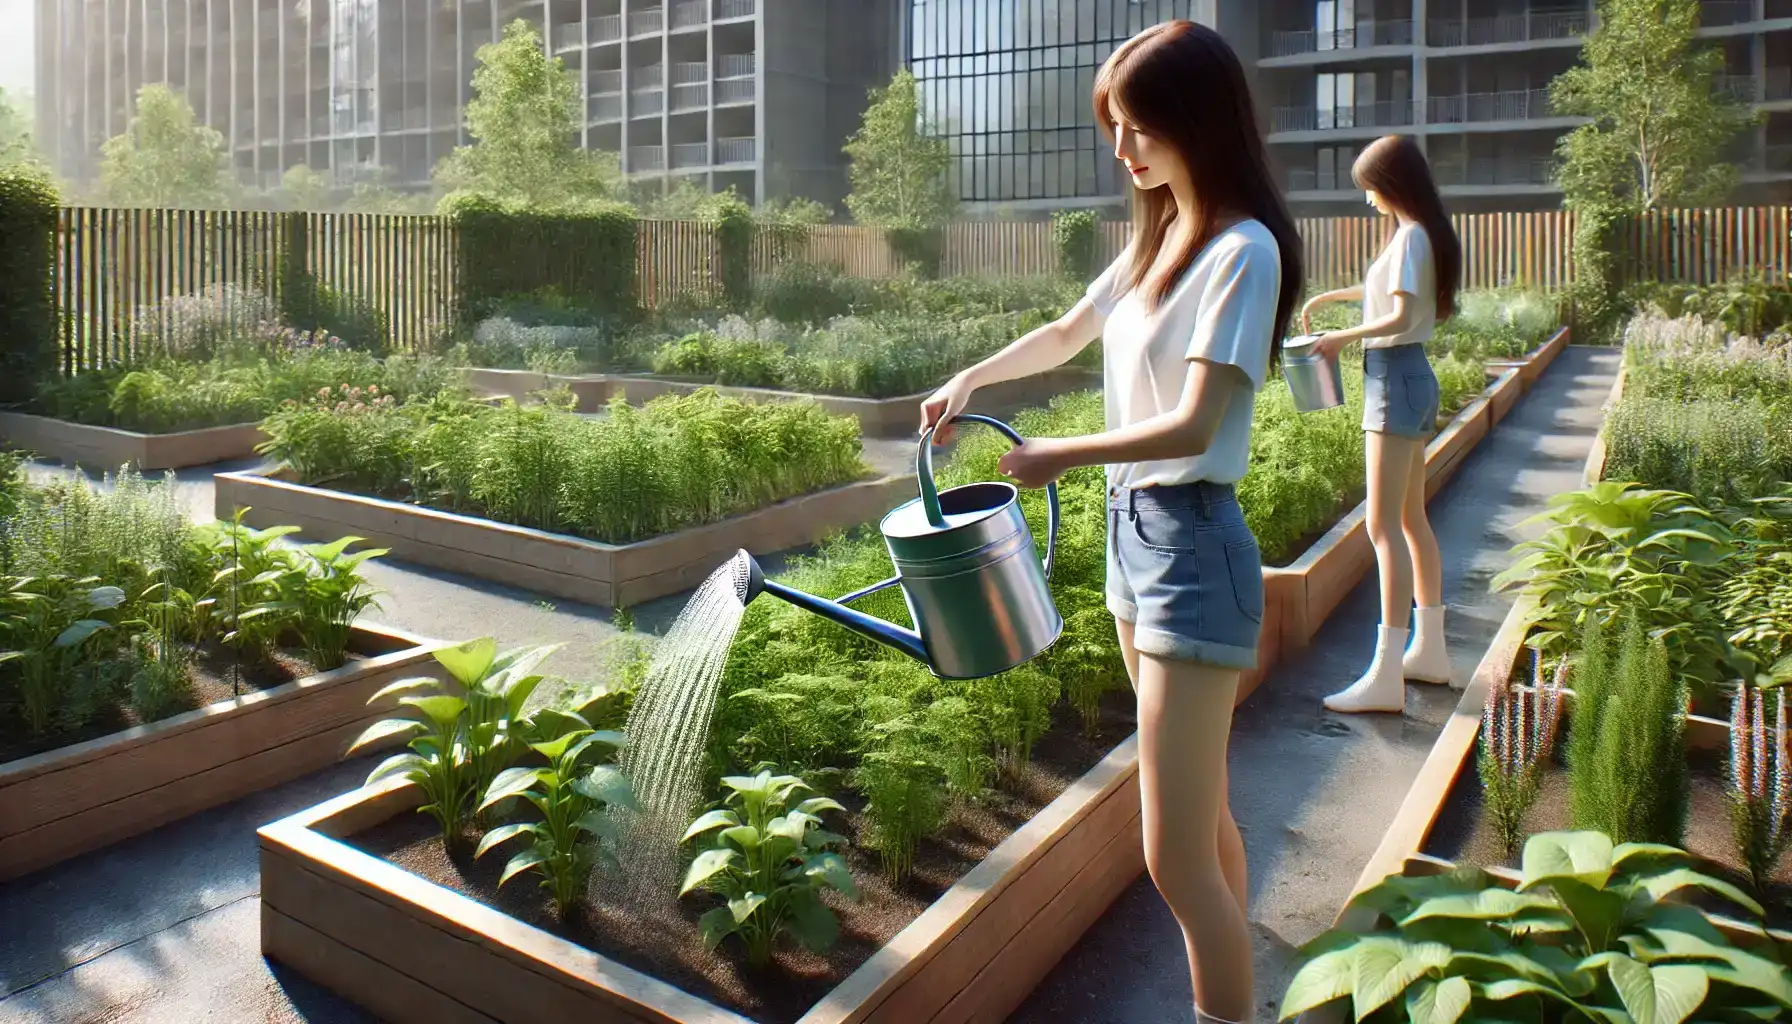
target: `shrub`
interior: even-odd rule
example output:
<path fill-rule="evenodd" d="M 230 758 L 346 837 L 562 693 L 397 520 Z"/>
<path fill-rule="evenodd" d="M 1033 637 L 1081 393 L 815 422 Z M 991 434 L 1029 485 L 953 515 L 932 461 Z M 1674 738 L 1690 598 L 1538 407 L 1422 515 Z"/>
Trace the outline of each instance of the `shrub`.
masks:
<path fill-rule="evenodd" d="M 1096 264 L 1098 236 L 1098 219 L 1092 210 L 1065 210 L 1054 213 L 1052 235 L 1061 273 L 1077 281 L 1088 281 L 1093 279 L 1098 271 Z"/>
<path fill-rule="evenodd" d="M 756 227 L 751 207 L 731 189 L 712 198 L 709 204 L 714 215 L 719 276 L 723 301 L 729 309 L 746 309 L 752 299 L 751 274 L 753 245 L 756 233 Z"/>
<path fill-rule="evenodd" d="M 1647 636 L 1637 616 L 1628 617 L 1616 646 L 1596 623 L 1587 633 L 1572 674 L 1576 697 L 1569 721 L 1568 767 L 1573 821 L 1577 828 L 1599 830 L 1622 842 L 1678 844 L 1683 834 L 1690 783 L 1684 748 L 1683 725 L 1686 691 L 1670 674 L 1666 648 L 1659 639 Z"/>
<path fill-rule="evenodd" d="M 59 359 L 59 330 L 52 284 L 60 199 L 48 174 L 29 163 L 0 167 L 0 237 L 6 240 L 0 247 L 0 332 L 6 339 L 0 350 L 0 404 L 28 401 L 38 383 L 55 375 Z"/>
<path fill-rule="evenodd" d="M 531 293 L 549 285 L 568 295 L 578 295 L 590 309 L 600 314 L 631 315 L 636 311 L 637 224 L 632 211 L 622 206 L 585 213 L 541 214 L 513 210 L 484 198 L 465 196 L 450 205 L 448 213 L 456 234 L 456 288 L 466 316 L 478 315 L 483 303 Z"/>
<path fill-rule="evenodd" d="M 780 265 L 758 281 L 755 287 L 755 308 L 764 315 L 786 323 L 820 323 L 848 313 L 852 310 L 852 299 L 842 284 L 842 276 L 838 270 L 813 263 L 793 262 Z"/>
<path fill-rule="evenodd" d="M 939 276 L 943 255 L 944 235 L 940 228 L 890 228 L 885 231 L 886 241 L 899 262 L 912 269 L 922 277 L 931 279 Z"/>

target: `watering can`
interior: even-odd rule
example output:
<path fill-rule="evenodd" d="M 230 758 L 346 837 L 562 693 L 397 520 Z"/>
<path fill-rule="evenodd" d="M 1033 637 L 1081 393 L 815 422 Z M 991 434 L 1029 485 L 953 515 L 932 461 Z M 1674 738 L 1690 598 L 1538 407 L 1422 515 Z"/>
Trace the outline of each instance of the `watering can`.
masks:
<path fill-rule="evenodd" d="M 1020 507 L 1018 488 L 1007 482 L 978 482 L 937 492 L 932 469 L 933 428 L 922 436 L 916 462 L 919 496 L 888 512 L 879 525 L 898 575 L 835 600 L 817 597 L 766 579 L 755 560 L 743 549 L 735 558 L 745 569 L 743 603 L 765 592 L 922 661 L 940 678 L 979 679 L 1017 667 L 1049 648 L 1062 632 L 1063 622 L 1047 586 L 1061 518 L 1056 487 L 1048 484 L 1048 540 L 1043 562 L 1036 555 L 1034 541 Z M 900 584 L 915 630 L 909 630 L 848 607 L 853 601 Z M 952 421 L 988 424 L 1019 446 L 1023 439 L 1007 424 L 986 416 L 964 413 Z"/>

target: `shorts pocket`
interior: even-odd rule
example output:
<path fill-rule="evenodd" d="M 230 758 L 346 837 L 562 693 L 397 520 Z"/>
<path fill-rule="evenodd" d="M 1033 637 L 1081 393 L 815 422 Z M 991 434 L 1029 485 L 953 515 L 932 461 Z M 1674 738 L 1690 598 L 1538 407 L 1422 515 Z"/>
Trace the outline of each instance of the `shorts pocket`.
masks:
<path fill-rule="evenodd" d="M 1227 543 L 1225 553 L 1236 602 L 1241 613 L 1254 623 L 1261 624 L 1264 607 L 1264 593 L 1260 552 L 1254 538 Z"/>
<path fill-rule="evenodd" d="M 1388 359 L 1375 357 L 1365 353 L 1363 364 L 1363 370 L 1366 378 L 1384 380 L 1390 376 Z"/>
<path fill-rule="evenodd" d="M 1439 385 L 1433 373 L 1409 373 L 1403 375 L 1406 401 L 1413 412 L 1422 416 L 1436 407 Z"/>
<path fill-rule="evenodd" d="M 1132 513 L 1132 525 L 1136 538 L 1142 546 L 1150 550 L 1184 553 L 1195 551 L 1202 530 L 1197 526 L 1195 510 L 1171 510 L 1151 508 L 1139 508 Z"/>

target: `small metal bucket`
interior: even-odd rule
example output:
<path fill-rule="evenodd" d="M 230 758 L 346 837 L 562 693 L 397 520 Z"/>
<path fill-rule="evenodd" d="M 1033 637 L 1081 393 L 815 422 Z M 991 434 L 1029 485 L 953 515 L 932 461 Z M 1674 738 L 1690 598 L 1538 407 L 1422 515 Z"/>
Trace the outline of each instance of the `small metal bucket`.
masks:
<path fill-rule="evenodd" d="M 1285 342 L 1282 354 L 1282 372 L 1290 391 L 1295 409 L 1302 414 L 1343 406 L 1345 400 L 1344 389 L 1337 357 L 1324 357 L 1314 346 L 1320 335 L 1307 335 Z"/>

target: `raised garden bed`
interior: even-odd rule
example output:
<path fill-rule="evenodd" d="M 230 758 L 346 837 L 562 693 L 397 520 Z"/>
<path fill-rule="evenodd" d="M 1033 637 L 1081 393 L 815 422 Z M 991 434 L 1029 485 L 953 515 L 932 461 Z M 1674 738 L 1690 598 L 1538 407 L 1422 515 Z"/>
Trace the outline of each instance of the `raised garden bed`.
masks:
<path fill-rule="evenodd" d="M 693 392 L 710 384 L 646 375 L 553 375 L 517 370 L 470 369 L 466 371 L 469 384 L 476 392 L 523 399 L 529 394 L 552 387 L 569 386 L 577 400 L 577 412 L 596 412 L 619 395 L 635 406 L 664 395 Z M 718 386 L 714 389 L 726 397 L 755 401 L 784 401 L 810 398 L 830 414 L 857 416 L 865 437 L 900 437 L 917 435 L 920 405 L 932 392 L 882 399 L 788 392 L 762 388 Z M 1018 407 L 1043 404 L 1059 395 L 1101 386 L 1101 372 L 1066 366 L 1028 378 L 998 383 L 977 391 L 967 412 L 992 414 Z"/>
<path fill-rule="evenodd" d="M 743 1024 L 747 1017 L 377 857 L 366 839 L 421 804 L 421 794 L 408 783 L 394 780 L 352 793 L 261 829 L 263 950 L 267 954 L 391 1020 L 517 1021 L 582 1017 L 600 1020 Z M 1135 736 L 1129 737 L 1000 842 L 944 893 L 802 1015 L 801 1024 L 932 1021 L 1002 1021 L 1143 869 Z M 1261 668 L 1240 682 L 1241 703 L 1282 656 L 1305 643 L 1372 561 L 1359 507 L 1290 567 L 1267 570 Z M 1427 449 L 1430 487 L 1440 487 L 1492 425 L 1494 396 L 1518 385 L 1513 369 L 1462 410 Z"/>
<path fill-rule="evenodd" d="M 7 447 L 32 452 L 38 457 L 109 472 L 128 464 L 144 471 L 182 468 L 251 457 L 265 436 L 257 424 L 238 424 L 167 434 L 146 434 L 106 427 L 89 425 L 18 412 L 0 412 L 0 441 Z"/>
<path fill-rule="evenodd" d="M 615 545 L 387 500 L 294 483 L 277 473 L 248 471 L 218 474 L 215 481 L 216 515 L 225 519 L 246 508 L 245 521 L 253 525 L 293 524 L 318 537 L 351 533 L 390 551 L 393 557 L 557 597 L 610 607 L 633 605 L 693 588 L 738 549 L 764 554 L 814 543 L 835 532 L 871 521 L 914 494 L 914 479 L 905 475 L 855 483 L 785 501 L 731 519 L 630 544 Z"/>
<path fill-rule="evenodd" d="M 0 881 L 14 878 L 336 763 L 363 725 L 390 712 L 391 702 L 369 708 L 367 699 L 397 678 L 438 674 L 430 654 L 433 642 L 391 628 L 365 625 L 354 627 L 349 650 L 359 658 L 340 668 L 242 695 L 155 722 L 0 764 Z"/>
<path fill-rule="evenodd" d="M 1570 329 L 1564 326 L 1536 349 L 1522 358 L 1514 360 L 1494 360 L 1489 362 L 1490 368 L 1497 370 L 1513 367 L 1519 368 L 1522 390 L 1527 391 L 1570 342 Z"/>

